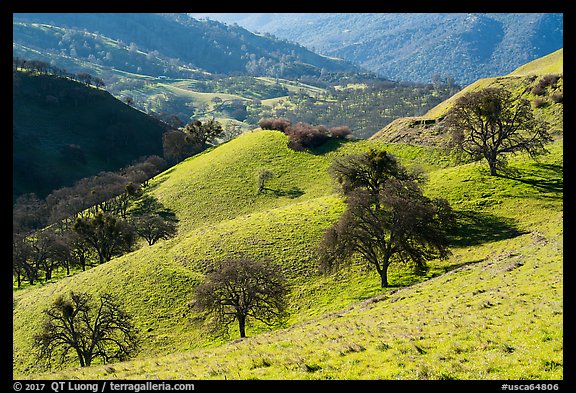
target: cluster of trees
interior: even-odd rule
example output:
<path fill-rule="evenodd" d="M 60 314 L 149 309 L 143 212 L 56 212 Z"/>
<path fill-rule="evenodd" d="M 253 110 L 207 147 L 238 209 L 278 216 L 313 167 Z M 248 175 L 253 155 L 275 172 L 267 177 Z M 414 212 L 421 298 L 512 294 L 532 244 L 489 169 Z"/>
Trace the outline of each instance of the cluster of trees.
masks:
<path fill-rule="evenodd" d="M 288 145 L 292 150 L 301 151 L 310 148 L 318 147 L 325 143 L 330 138 L 341 139 L 345 139 L 351 136 L 351 129 L 347 126 L 339 126 L 328 128 L 323 125 L 313 126 L 307 123 L 301 122 L 294 124 L 289 120 L 285 118 L 267 118 L 262 120 L 258 123 L 261 129 L 270 130 L 277 130 L 282 132 L 287 135 L 289 139 Z"/>
<path fill-rule="evenodd" d="M 225 132 L 221 124 L 213 118 L 204 121 L 196 120 L 186 125 L 185 127 L 163 133 L 163 143 L 164 157 L 171 162 L 178 163 L 184 159 L 200 152 L 217 143 L 217 139 Z"/>
<path fill-rule="evenodd" d="M 451 96 L 458 90 L 457 86 L 444 83 L 432 84 L 403 83 L 388 81 L 364 81 L 357 85 L 350 85 L 344 88 L 328 87 L 325 93 L 312 95 L 302 92 L 292 93 L 285 99 L 281 100 L 271 108 L 255 105 L 247 106 L 248 113 L 246 122 L 255 122 L 262 118 L 285 118 L 295 121 L 295 119 L 312 124 L 324 124 L 329 127 L 347 124 L 354 130 L 354 135 L 359 138 L 368 138 L 398 117 L 419 116 Z"/>
<path fill-rule="evenodd" d="M 127 167 L 118 172 L 103 172 L 95 176 L 80 180 L 70 187 L 65 187 L 54 191 L 44 200 L 40 200 L 33 194 L 25 194 L 18 198 L 13 208 L 13 274 L 18 286 L 25 280 L 32 285 L 42 278 L 46 281 L 50 280 L 54 271 L 59 268 L 64 269 L 68 275 L 74 267 L 85 270 L 87 266 L 108 261 L 113 257 L 132 250 L 141 236 L 150 246 L 160 239 L 168 238 L 175 235 L 177 220 L 173 214 L 152 197 L 143 194 L 143 188 L 147 186 L 148 180 L 166 167 L 165 161 L 159 157 L 152 156 L 143 161 Z"/>
<path fill-rule="evenodd" d="M 13 57 L 13 71 L 26 71 L 46 75 L 55 75 L 69 78 L 77 81 L 89 86 L 94 86 L 98 88 L 102 88 L 105 86 L 105 82 L 100 78 L 85 72 L 77 73 L 70 73 L 63 69 L 54 66 L 47 62 L 36 60 L 30 60 Z"/>

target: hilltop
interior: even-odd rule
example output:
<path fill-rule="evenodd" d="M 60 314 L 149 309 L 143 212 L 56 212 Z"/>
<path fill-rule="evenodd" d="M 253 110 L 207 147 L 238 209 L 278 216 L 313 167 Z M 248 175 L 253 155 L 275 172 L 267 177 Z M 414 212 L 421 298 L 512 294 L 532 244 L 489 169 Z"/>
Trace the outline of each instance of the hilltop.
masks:
<path fill-rule="evenodd" d="M 25 193 L 33 192 L 42 199 L 55 189 L 71 185 L 79 179 L 95 175 L 102 171 L 115 171 L 147 155 L 163 155 L 162 134 L 168 128 L 165 124 L 125 104 L 106 91 L 66 78 L 53 75 L 37 75 L 27 72 L 16 71 L 13 76 L 13 199 Z"/>
<path fill-rule="evenodd" d="M 49 283 L 13 291 L 14 378 L 31 379 L 393 379 L 523 379 L 548 380 L 563 379 L 563 141 L 561 128 L 556 134 L 549 153 L 536 162 L 519 153 L 508 162 L 517 172 L 513 177 L 488 176 L 482 163 L 457 164 L 439 148 L 378 140 L 333 140 L 317 150 L 296 152 L 287 147 L 287 136 L 279 132 L 256 129 L 186 160 L 151 179 L 145 191 L 175 213 L 180 221 L 178 236 L 136 250 L 98 266 L 65 278 L 62 274 Z M 397 264 L 390 272 L 391 287 L 381 290 L 377 277 L 360 261 L 333 275 L 319 275 L 314 250 L 324 232 L 342 213 L 345 205 L 326 169 L 335 157 L 374 147 L 388 150 L 407 166 L 423 169 L 428 179 L 424 186 L 425 195 L 446 197 L 459 216 L 458 226 L 451 235 L 453 255 L 446 261 L 432 261 L 427 272 L 417 274 L 410 268 Z M 56 296 L 71 290 L 116 294 L 134 317 L 143 339 L 142 352 L 132 361 L 80 369 L 71 368 L 44 374 L 35 368 L 30 348 L 31 338 L 40 325 L 42 312 Z M 291 286 L 290 317 L 285 327 L 273 329 L 257 322 L 249 326 L 246 340 L 215 339 L 206 334 L 193 309 L 194 291 L 214 263 L 228 256 L 241 254 L 270 259 L 282 267 Z M 257 194 L 256 176 L 262 168 L 273 172 L 268 193 Z"/>

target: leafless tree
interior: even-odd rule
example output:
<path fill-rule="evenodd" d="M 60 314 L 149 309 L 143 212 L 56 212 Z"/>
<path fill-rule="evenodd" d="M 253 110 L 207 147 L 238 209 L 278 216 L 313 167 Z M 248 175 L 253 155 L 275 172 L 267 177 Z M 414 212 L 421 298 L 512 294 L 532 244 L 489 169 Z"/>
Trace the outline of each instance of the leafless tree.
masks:
<path fill-rule="evenodd" d="M 267 262 L 262 262 L 243 257 L 241 258 L 224 260 L 219 268 L 208 274 L 205 281 L 196 288 L 196 306 L 213 317 L 214 329 L 220 333 L 226 335 L 230 324 L 237 320 L 240 337 L 246 337 L 246 323 L 248 318 L 253 318 L 271 326 L 282 323 L 288 315 L 286 297 L 288 293 L 288 287 L 282 271 L 279 267 Z"/>
<path fill-rule="evenodd" d="M 474 160 L 486 159 L 490 169 L 490 175 L 494 176 L 507 165 L 506 155 L 524 151 L 532 157 L 541 154 L 546 153 L 545 144 L 551 141 L 546 123 L 535 118 L 528 100 L 514 97 L 511 92 L 503 88 L 495 87 L 468 93 L 457 100 L 454 106 L 449 110 L 443 123 L 452 133 L 452 143 L 457 149 L 466 153 Z"/>
<path fill-rule="evenodd" d="M 86 293 L 77 293 L 71 292 L 68 297 L 62 296 L 58 297 L 52 306 L 45 311 L 46 318 L 41 331 L 34 336 L 33 346 L 37 351 L 38 362 L 45 362 L 49 368 L 55 359 L 61 365 L 76 359 L 83 368 L 91 365 L 94 359 L 100 358 L 105 364 L 114 360 L 123 361 L 137 354 L 139 341 L 136 330 L 132 322 L 132 317 L 123 310 L 117 300 L 111 295 L 106 293 L 101 295 L 98 302 L 92 304 L 92 297 Z"/>

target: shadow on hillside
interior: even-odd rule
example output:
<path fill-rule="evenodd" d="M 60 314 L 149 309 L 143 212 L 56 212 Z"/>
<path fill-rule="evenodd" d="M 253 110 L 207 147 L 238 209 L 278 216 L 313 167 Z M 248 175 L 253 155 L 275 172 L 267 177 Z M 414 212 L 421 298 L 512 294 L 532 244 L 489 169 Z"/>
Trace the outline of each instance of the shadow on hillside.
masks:
<path fill-rule="evenodd" d="M 323 155 L 330 152 L 337 150 L 341 146 L 346 143 L 352 141 L 352 139 L 346 139 L 330 138 L 320 146 L 313 148 L 309 149 L 309 152 L 315 155 Z"/>
<path fill-rule="evenodd" d="M 526 233 L 519 230 L 516 225 L 515 220 L 501 217 L 489 213 L 467 210 L 455 211 L 456 217 L 456 226 L 451 232 L 449 236 L 450 244 L 456 247 L 464 247 L 513 238 Z"/>
<path fill-rule="evenodd" d="M 487 259 L 482 259 L 465 262 L 457 263 L 450 265 L 444 267 L 444 273 L 445 273 L 459 269 L 470 265 L 474 265 L 485 261 Z"/>
<path fill-rule="evenodd" d="M 517 170 L 514 172 L 502 176 L 512 180 L 517 181 L 534 187 L 543 192 L 550 193 L 554 193 L 558 194 L 558 198 L 562 198 L 563 186 L 563 166 L 555 164 L 536 163 L 532 166 L 536 169 L 530 170 Z"/>
<path fill-rule="evenodd" d="M 302 196 L 305 192 L 302 190 L 296 187 L 291 187 L 293 188 L 287 190 L 277 189 L 265 188 L 265 190 L 270 192 L 276 196 L 277 197 L 287 197 L 291 199 L 293 199 Z"/>

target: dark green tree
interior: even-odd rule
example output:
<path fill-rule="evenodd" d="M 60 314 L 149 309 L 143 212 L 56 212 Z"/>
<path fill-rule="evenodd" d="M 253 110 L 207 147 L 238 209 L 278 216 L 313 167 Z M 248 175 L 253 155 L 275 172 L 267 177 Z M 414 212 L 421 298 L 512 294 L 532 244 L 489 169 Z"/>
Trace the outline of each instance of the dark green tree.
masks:
<path fill-rule="evenodd" d="M 200 148 L 201 150 L 205 149 L 208 143 L 212 144 L 216 144 L 216 139 L 222 135 L 224 131 L 221 124 L 213 118 L 201 122 L 200 120 L 196 120 L 186 125 L 183 130 L 188 136 L 189 143 Z"/>
<path fill-rule="evenodd" d="M 177 226 L 175 220 L 155 214 L 145 214 L 134 218 L 133 221 L 135 227 L 136 233 L 146 240 L 149 246 L 155 244 L 158 240 L 171 238 L 175 236 L 177 232 Z"/>
<path fill-rule="evenodd" d="M 129 222 L 111 214 L 99 213 L 93 217 L 77 218 L 73 228 L 78 235 L 97 252 L 99 258 L 99 262 L 102 263 L 109 261 L 112 257 L 132 250 L 136 238 L 133 226 Z"/>
<path fill-rule="evenodd" d="M 383 151 L 371 150 L 367 153 L 346 157 L 336 161 L 329 169 L 341 185 L 345 195 L 347 207 L 337 223 L 326 231 L 318 249 L 321 271 L 330 272 L 352 261 L 354 255 L 359 255 L 379 273 L 382 288 L 388 286 L 388 268 L 392 262 L 412 263 L 417 269 L 424 269 L 428 260 L 447 257 L 450 253 L 448 245 L 447 232 L 453 223 L 454 217 L 448 202 L 443 199 L 430 199 L 423 195 L 418 184 L 418 176 L 411 174 L 398 163 L 394 157 Z"/>

